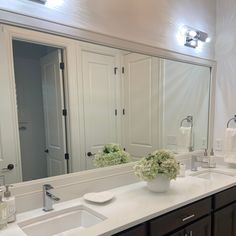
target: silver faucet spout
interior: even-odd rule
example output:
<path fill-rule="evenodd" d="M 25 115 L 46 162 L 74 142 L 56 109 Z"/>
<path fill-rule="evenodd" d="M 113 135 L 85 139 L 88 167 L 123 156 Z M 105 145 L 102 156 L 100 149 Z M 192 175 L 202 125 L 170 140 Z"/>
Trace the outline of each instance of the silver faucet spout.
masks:
<path fill-rule="evenodd" d="M 60 201 L 60 199 L 61 198 L 57 197 L 51 193 L 47 192 L 46 191 L 46 195 L 50 198 L 55 201 Z"/>
<path fill-rule="evenodd" d="M 58 201 L 61 199 L 57 197 L 56 196 L 49 192 L 49 190 L 53 189 L 54 188 L 50 185 L 48 184 L 44 184 L 46 185 L 43 185 L 43 210 L 47 212 L 48 211 L 54 210 L 53 209 L 53 205 L 54 201 Z"/>

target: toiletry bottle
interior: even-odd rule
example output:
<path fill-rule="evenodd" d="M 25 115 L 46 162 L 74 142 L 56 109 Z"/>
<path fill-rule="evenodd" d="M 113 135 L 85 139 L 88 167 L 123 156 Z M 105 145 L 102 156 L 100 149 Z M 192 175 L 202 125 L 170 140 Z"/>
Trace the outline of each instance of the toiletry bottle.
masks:
<path fill-rule="evenodd" d="M 9 190 L 10 187 L 12 187 L 12 185 L 7 185 L 5 186 L 6 188 L 6 192 L 5 190 L 4 194 L 3 203 L 4 201 L 7 205 L 7 218 L 8 218 L 7 222 L 10 223 L 15 221 L 16 219 L 16 210 L 15 197 L 13 196 L 11 196 L 11 192 Z"/>
<path fill-rule="evenodd" d="M 186 165 L 183 163 L 179 163 L 179 168 L 180 166 L 179 173 L 179 177 L 185 177 Z"/>
<path fill-rule="evenodd" d="M 4 202 L 3 202 L 1 193 L 0 194 L 0 230 L 6 227 L 7 225 L 7 204 Z M 0 192 L 2 192 L 2 190 L 0 190 Z"/>
<path fill-rule="evenodd" d="M 203 162 L 202 167 L 204 168 L 208 168 L 209 166 L 209 159 L 207 151 L 207 148 L 206 150 L 205 148 L 203 157 L 202 162 Z"/>
<path fill-rule="evenodd" d="M 210 168 L 215 168 L 216 166 L 216 162 L 213 149 L 212 147 L 210 154 L 209 160 L 209 164 Z"/>

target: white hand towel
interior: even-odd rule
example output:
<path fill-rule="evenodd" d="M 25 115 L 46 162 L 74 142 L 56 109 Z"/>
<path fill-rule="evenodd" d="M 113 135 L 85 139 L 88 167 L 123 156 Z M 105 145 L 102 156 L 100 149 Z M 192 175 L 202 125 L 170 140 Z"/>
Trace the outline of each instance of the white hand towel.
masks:
<path fill-rule="evenodd" d="M 180 127 L 178 134 L 177 141 L 178 148 L 178 152 L 189 152 L 189 149 L 192 145 L 192 128 L 190 127 Z"/>
<path fill-rule="evenodd" d="M 227 128 L 225 134 L 225 145 L 224 161 L 228 163 L 236 164 L 236 129 L 232 128 Z"/>

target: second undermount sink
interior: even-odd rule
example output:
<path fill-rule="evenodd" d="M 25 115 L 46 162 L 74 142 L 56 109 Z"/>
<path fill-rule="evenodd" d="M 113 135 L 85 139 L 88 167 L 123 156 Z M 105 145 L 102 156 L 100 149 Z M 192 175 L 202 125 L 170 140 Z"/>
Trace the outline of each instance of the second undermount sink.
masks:
<path fill-rule="evenodd" d="M 85 228 L 87 228 L 99 223 L 106 219 L 105 217 L 94 211 L 82 205 L 77 206 L 58 211 L 53 212 L 21 222 L 17 225 L 25 232 L 27 236 L 46 236 L 59 235 L 64 232 L 70 230 L 75 229 L 82 230 Z"/>
<path fill-rule="evenodd" d="M 206 169 L 208 170 L 201 170 L 191 174 L 189 175 L 196 177 L 204 179 L 213 180 L 218 180 L 231 178 L 235 176 L 236 176 L 236 174 L 231 172 L 224 171 L 218 170 L 212 170 Z"/>

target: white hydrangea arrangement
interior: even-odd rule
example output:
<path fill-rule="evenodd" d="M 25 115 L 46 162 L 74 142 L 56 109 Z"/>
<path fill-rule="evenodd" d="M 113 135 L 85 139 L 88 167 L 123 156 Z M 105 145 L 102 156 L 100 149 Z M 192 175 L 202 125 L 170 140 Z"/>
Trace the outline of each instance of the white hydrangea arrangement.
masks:
<path fill-rule="evenodd" d="M 122 149 L 120 145 L 116 144 L 106 144 L 103 148 L 102 150 L 98 151 L 98 152 L 95 156 L 94 163 L 96 167 L 103 167 L 110 166 L 127 163 L 130 162 L 130 155 Z"/>
<path fill-rule="evenodd" d="M 179 166 L 177 161 L 172 153 L 166 150 L 158 150 L 154 152 L 143 158 L 134 166 L 135 174 L 141 179 L 145 181 L 149 181 L 155 179 L 158 174 L 161 174 L 167 176 L 170 180 L 172 179 L 176 179 L 177 176 L 179 172 Z"/>

